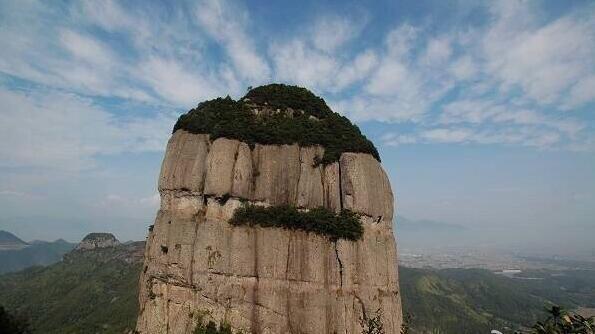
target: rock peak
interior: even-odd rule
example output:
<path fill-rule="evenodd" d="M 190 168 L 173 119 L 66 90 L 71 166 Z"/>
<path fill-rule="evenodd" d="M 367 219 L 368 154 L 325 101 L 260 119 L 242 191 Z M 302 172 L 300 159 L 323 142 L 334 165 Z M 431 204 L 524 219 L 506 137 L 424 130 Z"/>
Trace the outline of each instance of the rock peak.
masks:
<path fill-rule="evenodd" d="M 221 326 L 229 325 L 234 333 L 359 334 L 369 329 L 370 319 L 380 319 L 385 333 L 397 334 L 401 331 L 402 317 L 397 268 L 397 251 L 392 228 L 394 199 L 389 180 L 372 143 L 346 118 L 331 111 L 315 115 L 324 107 L 316 105 L 316 97 L 305 89 L 280 85 L 271 85 L 251 90 L 246 98 L 249 102 L 221 98 L 205 102 L 180 118 L 168 143 L 158 183 L 161 205 L 154 224 L 149 230 L 139 288 L 140 309 L 136 330 L 139 334 L 192 333 L 211 321 Z M 267 106 L 278 112 L 253 116 L 252 105 Z M 290 117 L 280 111 L 290 109 L 301 112 Z"/>
<path fill-rule="evenodd" d="M 98 248 L 104 248 L 111 247 L 121 244 L 114 235 L 110 233 L 103 233 L 93 232 L 95 233 L 90 233 L 86 235 L 80 243 L 76 246 L 75 250 L 90 250 Z"/>

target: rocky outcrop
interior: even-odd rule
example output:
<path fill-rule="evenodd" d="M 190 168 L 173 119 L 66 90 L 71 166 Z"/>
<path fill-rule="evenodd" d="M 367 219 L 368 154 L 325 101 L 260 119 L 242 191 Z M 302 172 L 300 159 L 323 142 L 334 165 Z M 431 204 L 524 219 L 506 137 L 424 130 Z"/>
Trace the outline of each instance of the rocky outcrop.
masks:
<path fill-rule="evenodd" d="M 121 243 L 116 239 L 114 235 L 110 233 L 90 233 L 84 237 L 82 241 L 75 247 L 75 250 L 90 250 L 98 248 L 104 248 L 116 246 Z"/>
<path fill-rule="evenodd" d="M 235 332 L 254 333 L 362 333 L 362 319 L 370 318 L 379 313 L 386 333 L 399 333 L 402 319 L 396 262 L 397 257 L 392 225 L 394 199 L 388 179 L 379 162 L 368 154 L 344 153 L 338 162 L 324 166 L 315 163 L 324 153 L 323 147 L 300 147 L 296 145 L 256 145 L 251 149 L 247 144 L 234 140 L 220 138 L 211 142 L 208 135 L 192 134 L 178 129 L 169 141 L 159 180 L 161 206 L 147 240 L 143 272 L 140 279 L 140 310 L 137 327 L 139 333 L 191 333 L 200 318 L 229 323 Z M 316 234 L 293 230 L 230 225 L 227 221 L 244 201 L 262 205 L 290 204 L 305 209 L 323 206 L 337 212 L 344 208 L 360 213 L 364 229 L 363 238 L 355 242 L 345 240 L 333 241 Z"/>

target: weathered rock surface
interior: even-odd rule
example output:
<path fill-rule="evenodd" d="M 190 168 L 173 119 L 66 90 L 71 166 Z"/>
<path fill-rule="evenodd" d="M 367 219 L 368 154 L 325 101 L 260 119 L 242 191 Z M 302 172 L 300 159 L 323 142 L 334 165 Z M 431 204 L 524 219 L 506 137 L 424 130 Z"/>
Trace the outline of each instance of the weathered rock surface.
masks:
<path fill-rule="evenodd" d="M 90 233 L 85 236 L 81 242 L 75 247 L 75 250 L 89 250 L 98 248 L 102 248 L 113 247 L 119 245 L 120 243 L 113 234 L 109 233 Z"/>
<path fill-rule="evenodd" d="M 145 253 L 145 265 L 140 281 L 140 311 L 137 326 L 139 333 L 191 333 L 200 318 L 229 323 L 235 331 L 251 333 L 362 333 L 361 318 L 374 316 L 379 309 L 385 333 L 399 333 L 402 319 L 396 262 L 396 246 L 392 230 L 393 196 L 387 176 L 377 160 L 366 154 L 344 153 L 339 162 L 325 166 L 315 164 L 315 160 L 325 152 L 321 147 L 300 147 L 296 145 L 257 145 L 252 149 L 236 140 L 220 139 L 210 142 L 208 136 L 191 134 L 179 129 L 170 139 L 162 167 L 159 185 L 162 201 L 154 227 L 148 236 Z M 241 202 L 246 200 L 264 205 L 291 204 L 305 209 L 323 206 L 336 211 L 346 208 L 361 213 L 364 230 L 363 238 L 356 242 L 341 240 L 334 242 L 323 236 L 284 229 L 241 226 L 235 227 L 227 223 Z"/>

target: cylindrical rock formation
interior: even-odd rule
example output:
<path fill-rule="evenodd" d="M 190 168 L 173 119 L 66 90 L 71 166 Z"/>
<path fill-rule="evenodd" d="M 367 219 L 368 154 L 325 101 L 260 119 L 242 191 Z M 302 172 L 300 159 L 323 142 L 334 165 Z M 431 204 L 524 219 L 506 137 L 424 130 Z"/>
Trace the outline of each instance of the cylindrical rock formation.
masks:
<path fill-rule="evenodd" d="M 324 165 L 315 161 L 325 153 L 322 146 L 276 145 L 249 145 L 241 141 L 221 137 L 211 141 L 209 134 L 194 134 L 179 128 L 169 140 L 159 179 L 161 206 L 147 240 L 144 266 L 140 281 L 140 311 L 136 330 L 141 333 L 191 333 L 199 323 L 207 321 L 230 325 L 234 333 L 362 333 L 368 320 L 379 316 L 385 333 L 400 333 L 402 320 L 397 268 L 397 255 L 392 226 L 394 200 L 389 181 L 379 162 L 371 154 L 343 152 L 338 161 Z M 251 226 L 234 226 L 228 223 L 235 210 L 246 203 L 265 206 L 290 205 L 304 210 L 321 207 L 337 212 L 348 209 L 359 214 L 365 231 L 358 241 L 336 240 L 322 235 L 291 229 Z"/>

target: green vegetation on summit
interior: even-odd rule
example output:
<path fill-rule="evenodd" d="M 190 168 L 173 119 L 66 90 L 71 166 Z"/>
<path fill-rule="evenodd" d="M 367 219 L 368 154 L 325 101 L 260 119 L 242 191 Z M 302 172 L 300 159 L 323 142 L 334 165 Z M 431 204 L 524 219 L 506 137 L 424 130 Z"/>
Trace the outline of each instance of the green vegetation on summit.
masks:
<path fill-rule="evenodd" d="M 315 95 L 306 88 L 281 84 L 271 84 L 254 88 L 249 91 L 244 98 L 248 98 L 250 102 L 260 105 L 268 105 L 274 109 L 284 109 L 291 108 L 295 110 L 302 110 L 309 115 L 322 119 L 334 114 L 323 99 Z"/>
<path fill-rule="evenodd" d="M 305 211 L 300 211 L 296 208 L 292 206 L 279 206 L 265 207 L 253 205 L 245 205 L 235 210 L 233 218 L 228 222 L 233 225 L 257 225 L 263 227 L 277 227 L 300 230 L 311 232 L 329 237 L 332 240 L 344 239 L 351 240 L 358 240 L 363 235 L 363 227 L 357 215 L 349 210 L 343 210 L 338 214 L 321 207 Z"/>
<path fill-rule="evenodd" d="M 256 144 L 290 145 L 311 146 L 319 145 L 325 147 L 325 152 L 318 162 L 324 165 L 337 161 L 344 152 L 366 153 L 370 154 L 380 161 L 380 157 L 373 143 L 364 136 L 356 125 L 352 124 L 347 118 L 332 111 L 322 98 L 316 96 L 305 88 L 280 84 L 272 84 L 251 89 L 244 98 L 236 101 L 229 97 L 202 102 L 195 108 L 180 117 L 174 127 L 173 132 L 181 129 L 192 133 L 209 134 L 212 140 L 222 137 L 239 140 L 247 143 L 252 147 Z M 274 112 L 257 114 L 253 113 L 253 108 L 268 108 Z M 294 112 L 284 112 L 291 107 Z M 283 110 L 277 114 L 276 109 Z"/>

